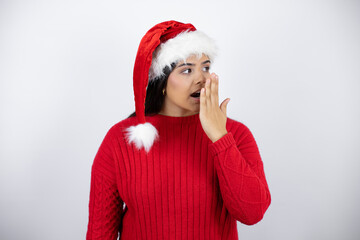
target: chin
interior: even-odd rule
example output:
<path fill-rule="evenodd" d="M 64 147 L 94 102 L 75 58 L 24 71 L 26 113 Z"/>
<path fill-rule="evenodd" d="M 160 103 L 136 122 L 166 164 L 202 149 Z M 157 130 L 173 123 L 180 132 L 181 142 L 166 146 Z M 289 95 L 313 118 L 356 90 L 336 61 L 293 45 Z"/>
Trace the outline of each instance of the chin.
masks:
<path fill-rule="evenodd" d="M 200 107 L 199 107 L 197 108 L 196 108 L 192 110 L 193 114 L 196 114 L 200 112 Z"/>

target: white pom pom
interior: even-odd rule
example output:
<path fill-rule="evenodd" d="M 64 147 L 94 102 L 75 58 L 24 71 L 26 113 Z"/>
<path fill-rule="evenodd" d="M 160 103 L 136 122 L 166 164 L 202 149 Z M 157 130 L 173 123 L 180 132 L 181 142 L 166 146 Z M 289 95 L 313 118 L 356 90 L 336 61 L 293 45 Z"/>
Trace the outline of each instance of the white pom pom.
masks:
<path fill-rule="evenodd" d="M 150 123 L 147 122 L 143 124 L 137 124 L 139 125 L 129 127 L 125 130 L 126 132 L 127 139 L 129 143 L 134 142 L 137 148 L 140 149 L 142 148 L 140 147 L 144 147 L 145 151 L 148 152 L 152 146 L 154 142 L 158 137 L 158 132 L 156 128 Z"/>

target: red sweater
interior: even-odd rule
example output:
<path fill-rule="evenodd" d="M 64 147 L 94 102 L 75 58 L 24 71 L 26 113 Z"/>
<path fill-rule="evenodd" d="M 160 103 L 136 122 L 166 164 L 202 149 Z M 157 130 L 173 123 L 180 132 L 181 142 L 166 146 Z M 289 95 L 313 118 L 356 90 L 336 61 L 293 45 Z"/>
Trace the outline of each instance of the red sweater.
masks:
<path fill-rule="evenodd" d="M 113 126 L 106 135 L 96 155 L 92 166 L 87 239 L 117 239 L 119 232 L 121 240 L 148 239 L 238 239 L 236 220 L 248 225 L 255 224 L 261 220 L 271 201 L 270 194 L 264 173 L 263 165 L 255 139 L 249 129 L 243 124 L 227 117 L 226 126 L 228 133 L 214 143 L 210 140 L 202 129 L 199 114 L 183 117 L 173 117 L 161 115 L 146 116 L 146 121 L 151 123 L 158 129 L 159 137 L 147 154 L 143 149 L 137 150 L 135 145 L 126 143 L 124 129 L 137 123 L 136 117 L 127 118 Z"/>

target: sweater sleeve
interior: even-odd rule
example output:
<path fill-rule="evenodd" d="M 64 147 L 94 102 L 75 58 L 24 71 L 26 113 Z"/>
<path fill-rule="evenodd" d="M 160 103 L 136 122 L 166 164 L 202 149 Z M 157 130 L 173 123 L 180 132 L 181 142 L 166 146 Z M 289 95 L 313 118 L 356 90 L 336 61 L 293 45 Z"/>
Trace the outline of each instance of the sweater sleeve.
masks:
<path fill-rule="evenodd" d="M 121 227 L 123 207 L 123 202 L 120 197 L 117 188 L 115 173 L 114 159 L 112 151 L 110 131 L 109 131 L 100 146 L 92 164 L 89 206 L 89 218 L 86 239 L 89 240 L 98 239 L 104 240 L 117 239 L 119 231 Z"/>
<path fill-rule="evenodd" d="M 225 206 L 231 215 L 237 220 L 246 225 L 253 225 L 260 221 L 265 213 L 271 202 L 271 198 L 264 172 L 263 165 L 257 145 L 251 132 L 246 126 L 242 124 L 244 130 L 234 138 L 233 133 L 229 132 L 214 143 L 210 143 L 209 148 L 210 153 L 214 159 L 214 163 L 219 181 L 220 190 Z"/>

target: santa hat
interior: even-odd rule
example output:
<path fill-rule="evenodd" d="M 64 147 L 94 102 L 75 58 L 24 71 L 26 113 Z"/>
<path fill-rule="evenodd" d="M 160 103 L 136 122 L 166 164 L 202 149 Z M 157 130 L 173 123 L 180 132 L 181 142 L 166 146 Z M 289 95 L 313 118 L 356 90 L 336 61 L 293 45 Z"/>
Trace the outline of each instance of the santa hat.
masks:
<path fill-rule="evenodd" d="M 190 55 L 194 54 L 199 57 L 203 54 L 207 55 L 211 60 L 215 57 L 217 48 L 213 40 L 203 33 L 199 31 L 191 24 L 186 24 L 175 21 L 167 21 L 158 24 L 153 27 L 145 34 L 140 43 L 135 61 L 133 76 L 133 84 L 136 116 L 138 121 L 137 125 L 129 127 L 125 130 L 127 141 L 135 144 L 138 149 L 144 148 L 147 153 L 153 144 L 158 138 L 158 130 L 150 123 L 146 122 L 145 117 L 145 110 L 146 88 L 149 81 L 156 80 L 157 77 L 164 75 L 163 69 L 167 66 L 171 68 L 171 63 L 177 62 L 181 60 L 185 61 Z"/>

